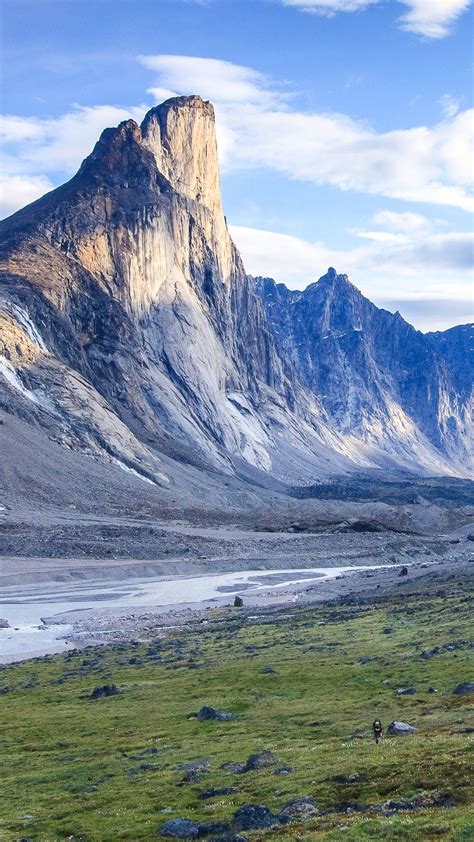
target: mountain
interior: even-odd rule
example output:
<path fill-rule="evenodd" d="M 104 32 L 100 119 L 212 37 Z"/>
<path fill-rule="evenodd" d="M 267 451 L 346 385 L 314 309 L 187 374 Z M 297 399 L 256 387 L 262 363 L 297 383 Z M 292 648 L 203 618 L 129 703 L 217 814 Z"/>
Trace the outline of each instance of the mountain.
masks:
<path fill-rule="evenodd" d="M 415 332 L 401 317 L 378 310 L 334 270 L 303 293 L 291 292 L 269 280 L 255 280 L 246 274 L 238 252 L 229 235 L 221 203 L 214 114 L 211 104 L 195 96 L 174 98 L 149 111 L 140 127 L 132 119 L 104 132 L 76 175 L 67 183 L 1 222 L 0 353 L 0 406 L 8 418 L 34 426 L 62 448 L 91 457 L 165 489 L 177 483 L 184 465 L 202 473 L 203 484 L 216 475 L 239 476 L 261 484 L 307 482 L 334 475 L 378 468 L 434 474 L 467 474 L 467 393 L 452 371 L 463 365 L 462 343 L 444 343 Z"/>
<path fill-rule="evenodd" d="M 344 274 L 338 274 L 332 266 L 325 275 L 302 291 L 292 291 L 268 278 L 255 278 L 256 289 L 264 304 L 271 329 L 280 352 L 292 362 L 305 385 L 320 399 L 333 427 L 345 435 L 355 435 L 365 441 L 372 439 L 390 441 L 393 448 L 421 433 L 437 449 L 448 456 L 454 463 L 470 459 L 472 436 L 473 328 L 469 325 L 434 334 L 425 335 L 415 329 L 400 316 L 378 308 L 362 295 Z"/>

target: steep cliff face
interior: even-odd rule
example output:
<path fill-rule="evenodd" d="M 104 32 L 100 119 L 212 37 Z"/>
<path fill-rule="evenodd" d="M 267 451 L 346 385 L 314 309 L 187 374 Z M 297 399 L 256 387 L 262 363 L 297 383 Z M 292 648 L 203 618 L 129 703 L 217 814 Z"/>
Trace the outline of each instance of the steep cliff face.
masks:
<path fill-rule="evenodd" d="M 256 289 L 265 305 L 267 316 L 280 351 L 291 360 L 307 387 L 319 397 L 333 425 L 343 434 L 353 433 L 365 441 L 376 440 L 395 452 L 411 440 L 414 446 L 420 432 L 438 449 L 457 462 L 468 460 L 472 433 L 472 360 L 468 356 L 466 333 L 461 327 L 442 334 L 424 335 L 405 322 L 401 316 L 377 308 L 350 283 L 347 275 L 340 275 L 331 267 L 326 274 L 303 291 L 292 291 L 268 278 L 256 278 Z"/>
<path fill-rule="evenodd" d="M 431 410 L 416 416 L 412 410 L 420 385 L 431 395 L 434 374 L 412 383 L 406 353 L 432 366 L 438 357 L 433 345 L 419 339 L 408 353 L 403 334 L 420 336 L 401 320 L 385 314 L 383 323 L 373 314 L 380 313 L 349 284 L 330 277 L 299 294 L 248 277 L 228 232 L 221 204 L 213 108 L 198 97 L 180 97 L 150 110 L 140 127 L 132 120 L 105 131 L 72 180 L 1 223 L 0 353 L 1 405 L 10 413 L 42 427 L 65 446 L 110 461 L 150 482 L 165 485 L 173 481 L 172 459 L 212 471 L 268 474 L 292 483 L 378 465 L 437 473 L 461 471 L 458 450 L 450 450 Z M 359 323 L 370 324 L 374 338 L 370 347 L 361 340 Z M 385 365 L 374 367 L 372 357 L 375 346 Z M 449 382 L 442 393 L 450 408 Z M 353 354 L 361 363 L 354 367 L 348 361 Z M 394 377 L 403 400 L 393 393 Z"/>
<path fill-rule="evenodd" d="M 39 366 L 63 365 L 83 378 L 143 445 L 169 449 L 176 456 L 230 468 L 236 456 L 265 471 L 271 468 L 273 440 L 269 429 L 273 420 L 295 403 L 294 388 L 268 330 L 261 303 L 256 296 L 229 235 L 221 206 L 213 108 L 198 97 L 173 99 L 148 113 L 141 127 L 132 121 L 104 131 L 94 150 L 70 182 L 2 223 L 3 308 L 22 335 L 26 319 L 43 338 L 38 357 L 15 355 L 16 341 L 4 342 L 4 366 L 16 364 L 19 380 L 46 382 L 48 376 Z M 75 415 L 74 429 L 82 440 L 81 401 L 58 384 L 57 411 L 66 424 Z M 107 431 L 95 430 L 101 448 Z M 315 406 L 311 423 L 319 416 Z"/>

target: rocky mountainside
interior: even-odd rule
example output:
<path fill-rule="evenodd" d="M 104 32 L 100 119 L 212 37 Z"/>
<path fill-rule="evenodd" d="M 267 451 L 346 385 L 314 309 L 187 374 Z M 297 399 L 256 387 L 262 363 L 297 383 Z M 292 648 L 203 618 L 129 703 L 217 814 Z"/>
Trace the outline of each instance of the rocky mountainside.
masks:
<path fill-rule="evenodd" d="M 163 488 L 172 487 L 184 464 L 207 474 L 237 475 L 262 482 L 306 482 L 333 475 L 380 467 L 434 474 L 466 474 L 467 396 L 462 375 L 454 375 L 462 344 L 448 341 L 449 351 L 435 338 L 426 339 L 398 317 L 379 311 L 334 272 L 303 293 L 293 293 L 271 282 L 248 278 L 228 230 L 221 203 L 213 107 L 198 97 L 180 97 L 149 111 L 140 127 L 132 119 L 106 131 L 72 180 L 1 222 L 0 353 L 0 406 L 9 417 L 33 425 L 62 447 L 98 459 Z"/>
<path fill-rule="evenodd" d="M 465 325 L 443 332 L 425 335 L 415 329 L 400 316 L 378 308 L 362 295 L 345 275 L 339 275 L 332 266 L 325 275 L 302 291 L 292 291 L 268 278 L 255 278 L 256 289 L 264 304 L 271 329 L 280 352 L 292 362 L 306 386 L 319 397 L 334 427 L 342 434 L 359 436 L 362 440 L 388 438 L 394 447 L 420 432 L 437 448 L 455 462 L 470 458 L 469 452 L 472 439 L 473 325 Z"/>

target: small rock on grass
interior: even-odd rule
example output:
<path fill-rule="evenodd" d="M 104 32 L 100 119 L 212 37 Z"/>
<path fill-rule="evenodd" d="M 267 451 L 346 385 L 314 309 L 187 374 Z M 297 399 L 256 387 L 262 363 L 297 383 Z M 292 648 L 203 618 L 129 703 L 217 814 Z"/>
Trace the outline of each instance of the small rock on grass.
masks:
<path fill-rule="evenodd" d="M 462 682 L 452 691 L 454 695 L 462 695 L 467 694 L 474 693 L 474 682 Z"/>
<path fill-rule="evenodd" d="M 409 688 L 398 688 L 397 690 L 397 694 L 400 695 L 406 696 L 407 695 L 415 695 L 417 691 L 416 690 L 415 688 L 411 687 Z"/>
<path fill-rule="evenodd" d="M 210 721 L 214 720 L 225 721 L 235 718 L 233 714 L 229 712 L 217 710 L 209 706 L 203 706 L 199 711 L 197 715 L 198 721 Z"/>
<path fill-rule="evenodd" d="M 120 694 L 119 690 L 115 684 L 110 685 L 96 686 L 88 698 L 91 700 L 96 700 L 100 698 L 115 696 Z"/>

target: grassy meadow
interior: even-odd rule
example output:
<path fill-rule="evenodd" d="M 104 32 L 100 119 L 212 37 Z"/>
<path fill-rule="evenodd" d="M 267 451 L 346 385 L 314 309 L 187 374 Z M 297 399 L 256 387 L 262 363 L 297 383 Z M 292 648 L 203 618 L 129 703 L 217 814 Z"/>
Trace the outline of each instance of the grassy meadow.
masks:
<path fill-rule="evenodd" d="M 353 607 L 346 606 L 299 609 L 252 617 L 237 610 L 208 612 L 208 621 L 190 630 L 167 632 L 149 643 L 97 647 L 4 667 L 0 672 L 0 840 L 108 842 L 154 840 L 165 821 L 177 817 L 209 822 L 226 819 L 243 803 L 264 804 L 276 813 L 294 797 L 312 795 L 321 814 L 304 822 L 242 834 L 249 840 L 444 840 L 474 840 L 472 744 L 472 695 L 452 695 L 456 685 L 473 677 L 469 641 L 472 602 L 460 586 L 453 586 L 448 596 L 406 596 L 402 602 Z M 245 762 L 249 755 L 269 748 L 290 772 L 276 775 L 274 767 L 239 774 L 220 767 L 232 760 Z M 448 806 L 377 813 L 369 805 L 423 795 L 440 797 Z M 397 718 L 418 728 L 412 737 L 386 737 L 378 747 L 371 740 L 370 725 L 377 715 L 385 725 Z M 200 722 L 192 715 L 206 704 L 235 714 L 234 720 Z M 93 701 L 87 698 L 96 685 L 116 683 L 121 694 Z M 233 788 L 231 794 L 201 798 L 205 790 Z M 400 696 L 397 688 L 416 688 L 415 695 Z M 420 657 L 423 650 L 441 647 L 432 657 Z M 198 761 L 194 778 L 185 767 Z M 348 812 L 343 803 L 364 805 Z"/>

